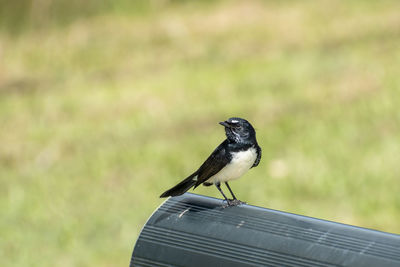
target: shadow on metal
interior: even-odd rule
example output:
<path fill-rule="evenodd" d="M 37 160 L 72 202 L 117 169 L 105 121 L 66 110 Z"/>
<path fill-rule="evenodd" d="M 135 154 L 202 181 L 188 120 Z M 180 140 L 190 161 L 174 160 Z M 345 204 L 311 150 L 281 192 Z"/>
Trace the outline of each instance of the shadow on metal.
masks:
<path fill-rule="evenodd" d="M 136 267 L 145 267 L 156 266 L 161 267 L 172 266 L 177 267 L 248 266 L 364 266 L 380 267 L 385 266 L 400 266 L 400 236 L 393 234 L 292 214 L 248 205 L 223 208 L 223 200 L 187 193 L 181 196 L 168 199 L 154 212 L 143 228 L 134 248 L 130 265 Z"/>

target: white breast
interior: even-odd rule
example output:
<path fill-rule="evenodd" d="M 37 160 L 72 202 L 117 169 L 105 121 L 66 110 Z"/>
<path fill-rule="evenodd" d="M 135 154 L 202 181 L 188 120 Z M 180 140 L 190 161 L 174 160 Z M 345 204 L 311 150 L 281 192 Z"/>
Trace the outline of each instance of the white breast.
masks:
<path fill-rule="evenodd" d="M 225 182 L 236 179 L 240 177 L 252 167 L 256 159 L 257 155 L 255 148 L 251 148 L 246 151 L 231 153 L 232 157 L 231 162 L 222 169 L 216 174 L 208 179 L 207 182 L 212 183 Z"/>

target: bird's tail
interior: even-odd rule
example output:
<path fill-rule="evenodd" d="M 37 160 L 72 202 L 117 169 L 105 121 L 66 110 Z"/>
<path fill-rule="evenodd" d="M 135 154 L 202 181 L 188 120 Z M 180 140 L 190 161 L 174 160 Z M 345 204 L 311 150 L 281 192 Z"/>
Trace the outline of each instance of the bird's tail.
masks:
<path fill-rule="evenodd" d="M 161 194 L 160 198 L 162 198 L 170 196 L 178 196 L 183 194 L 196 184 L 197 181 L 196 176 L 199 174 L 196 172 L 191 175 L 175 186 Z"/>

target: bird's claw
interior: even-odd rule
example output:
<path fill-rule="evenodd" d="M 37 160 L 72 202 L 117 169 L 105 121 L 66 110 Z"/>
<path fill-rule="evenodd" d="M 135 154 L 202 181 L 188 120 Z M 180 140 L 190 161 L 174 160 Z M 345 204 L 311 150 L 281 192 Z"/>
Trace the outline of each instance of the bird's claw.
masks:
<path fill-rule="evenodd" d="M 223 200 L 227 202 L 227 204 L 223 206 L 224 208 L 232 206 L 236 206 L 244 204 L 246 204 L 246 202 L 241 201 L 237 199 L 226 199 L 228 200 Z"/>

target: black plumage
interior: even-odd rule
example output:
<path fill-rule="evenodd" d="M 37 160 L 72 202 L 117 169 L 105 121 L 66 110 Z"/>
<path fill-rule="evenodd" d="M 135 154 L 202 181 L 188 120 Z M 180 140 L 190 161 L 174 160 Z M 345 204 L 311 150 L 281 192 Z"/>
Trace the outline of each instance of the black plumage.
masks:
<path fill-rule="evenodd" d="M 259 164 L 261 157 L 261 149 L 257 143 L 255 130 L 249 122 L 243 119 L 234 117 L 219 123 L 225 127 L 225 132 L 227 137 L 211 154 L 199 169 L 175 186 L 163 193 L 160 197 L 176 196 L 181 195 L 193 187 L 195 188 L 201 184 L 207 186 L 215 184 L 229 205 L 236 205 L 243 202 L 237 200 L 229 186 L 228 181 L 232 179 L 237 179 L 249 169 L 255 167 Z M 232 195 L 233 199 L 228 199 L 223 192 L 220 186 L 220 182 L 224 182 Z"/>

